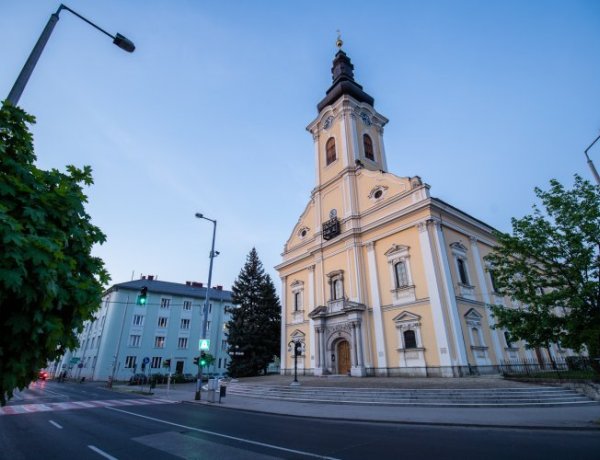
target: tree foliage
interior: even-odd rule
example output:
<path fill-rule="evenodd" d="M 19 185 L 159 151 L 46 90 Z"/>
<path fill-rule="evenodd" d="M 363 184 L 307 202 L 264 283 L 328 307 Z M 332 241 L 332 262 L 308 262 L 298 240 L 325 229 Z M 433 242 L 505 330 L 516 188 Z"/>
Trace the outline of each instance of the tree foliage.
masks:
<path fill-rule="evenodd" d="M 5 102 L 0 110 L 0 269 L 0 401 L 3 406 L 16 388 L 23 388 L 36 378 L 39 369 L 77 345 L 76 332 L 81 331 L 83 322 L 91 317 L 100 304 L 103 286 L 109 279 L 101 259 L 91 256 L 92 245 L 105 242 L 105 235 L 92 223 L 83 206 L 88 201 L 81 187 L 93 184 L 90 167 L 78 168 L 68 165 L 66 174 L 54 169 L 47 172 L 36 167 L 33 140 L 27 125 L 35 123 L 34 117 Z"/>
<path fill-rule="evenodd" d="M 239 275 L 232 287 L 232 302 L 236 305 L 229 310 L 231 314 L 231 319 L 228 323 L 228 342 L 231 352 L 235 352 L 228 367 L 230 375 L 238 377 L 258 375 L 262 372 L 266 373 L 268 365 L 280 351 L 280 320 L 281 309 L 274 285 L 269 275 L 265 273 L 255 247 L 248 254 L 246 262 Z"/>
<path fill-rule="evenodd" d="M 508 296 L 516 302 L 517 308 L 491 306 L 498 326 L 508 329 L 512 338 L 525 340 L 533 347 L 548 347 L 551 342 L 558 342 L 567 347 L 580 350 L 585 346 L 593 357 L 600 357 L 600 287 L 599 282 L 600 258 L 600 189 L 576 175 L 573 189 L 567 190 L 556 180 L 550 181 L 550 188 L 547 192 L 536 187 L 535 192 L 544 207 L 543 211 L 534 205 L 532 215 L 512 220 L 513 234 L 497 233 L 498 245 L 487 258 L 499 292 Z"/>

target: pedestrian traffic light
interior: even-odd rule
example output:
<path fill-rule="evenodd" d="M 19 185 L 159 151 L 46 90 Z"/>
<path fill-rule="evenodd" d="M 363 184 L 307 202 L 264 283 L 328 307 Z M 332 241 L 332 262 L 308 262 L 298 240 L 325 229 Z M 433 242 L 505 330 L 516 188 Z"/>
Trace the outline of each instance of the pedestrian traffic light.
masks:
<path fill-rule="evenodd" d="M 198 365 L 199 363 L 199 359 L 201 358 L 197 357 L 194 357 L 193 359 L 193 363 L 194 365 Z"/>
<path fill-rule="evenodd" d="M 137 303 L 142 306 L 146 305 L 147 299 L 147 292 L 148 290 L 146 286 L 143 286 L 140 291 L 140 294 L 138 295 L 138 299 Z"/>
<path fill-rule="evenodd" d="M 203 367 L 205 367 L 207 363 L 206 354 L 204 351 L 202 351 L 200 357 L 200 365 Z"/>
<path fill-rule="evenodd" d="M 170 368 L 171 360 L 172 359 L 165 359 L 163 363 L 163 367 L 168 368 Z"/>

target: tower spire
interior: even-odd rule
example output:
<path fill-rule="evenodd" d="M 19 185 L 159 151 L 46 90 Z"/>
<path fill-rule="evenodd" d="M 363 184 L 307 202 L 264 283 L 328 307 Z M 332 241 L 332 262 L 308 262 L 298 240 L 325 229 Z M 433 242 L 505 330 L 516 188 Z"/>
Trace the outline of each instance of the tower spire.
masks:
<path fill-rule="evenodd" d="M 319 112 L 325 107 L 332 104 L 343 95 L 348 94 L 360 102 L 365 102 L 372 106 L 374 105 L 374 99 L 369 95 L 363 91 L 362 86 L 355 82 L 353 73 L 354 67 L 350 59 L 342 49 L 343 42 L 341 38 L 341 34 L 339 29 L 336 44 L 338 50 L 333 61 L 333 65 L 331 69 L 333 81 L 331 87 L 327 90 L 325 98 L 316 106 Z"/>

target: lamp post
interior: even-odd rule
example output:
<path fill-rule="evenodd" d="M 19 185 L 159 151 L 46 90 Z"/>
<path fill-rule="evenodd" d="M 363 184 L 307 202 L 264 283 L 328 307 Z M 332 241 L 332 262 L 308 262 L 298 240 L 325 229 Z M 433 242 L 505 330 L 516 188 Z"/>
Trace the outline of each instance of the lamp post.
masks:
<path fill-rule="evenodd" d="M 59 19 L 59 13 L 64 9 L 70 12 L 103 33 L 113 39 L 113 43 L 122 49 L 128 52 L 132 52 L 136 49 L 134 43 L 122 35 L 118 33 L 114 36 L 87 19 L 61 3 L 58 10 L 52 14 L 21 71 L 10 92 L 7 99 L 11 104 L 16 106 L 27 83 L 32 73 L 55 26 Z"/>
<path fill-rule="evenodd" d="M 600 177 L 592 161 L 588 156 L 588 152 L 595 143 L 600 139 L 600 134 L 588 147 L 584 152 L 587 159 L 588 166 L 590 167 L 595 178 L 597 185 L 600 185 Z"/>
<path fill-rule="evenodd" d="M 303 346 L 302 342 L 295 340 L 293 340 L 288 343 L 288 351 L 293 352 L 294 360 L 294 381 L 289 385 L 294 386 L 299 386 L 300 384 L 297 378 L 297 360 L 298 356 L 302 354 Z"/>
<path fill-rule="evenodd" d="M 126 302 L 123 314 L 119 336 L 115 353 L 114 358 L 111 375 L 107 387 L 112 388 L 115 376 L 122 338 L 123 332 L 124 327 L 126 319 L 127 311 L 129 303 L 129 295 L 127 295 Z"/>
<path fill-rule="evenodd" d="M 220 253 L 214 250 L 216 233 L 217 221 L 206 217 L 200 213 L 196 213 L 195 217 L 213 222 L 213 230 L 211 250 L 209 256 L 210 260 L 209 267 L 208 282 L 206 290 L 203 314 L 201 335 L 200 339 L 206 339 L 209 299 L 209 295 L 212 279 L 213 259 Z M 201 395 L 202 375 L 202 367 L 200 364 L 198 373 L 195 400 L 200 400 Z"/>

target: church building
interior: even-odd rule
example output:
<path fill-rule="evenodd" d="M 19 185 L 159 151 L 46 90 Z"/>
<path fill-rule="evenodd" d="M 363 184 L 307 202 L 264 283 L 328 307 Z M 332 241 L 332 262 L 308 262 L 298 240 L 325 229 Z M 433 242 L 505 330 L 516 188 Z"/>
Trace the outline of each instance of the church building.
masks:
<path fill-rule="evenodd" d="M 353 65 L 337 40 L 339 49 L 333 61 L 332 73 L 333 83 L 317 106 L 318 116 L 307 128 L 314 140 L 315 184 L 307 204 L 284 247 L 283 260 L 276 268 L 281 279 L 282 322 L 281 373 L 293 373 L 295 357 L 299 374 L 321 375 L 336 374 L 357 376 L 386 375 L 458 376 L 497 371 L 496 365 L 511 359 L 544 359 L 545 350 L 528 350 L 523 343 L 511 343 L 504 330 L 492 329 L 493 319 L 485 304 L 511 302 L 495 293 L 493 276 L 486 269 L 484 258 L 495 246 L 492 227 L 449 204 L 430 195 L 430 187 L 418 177 L 402 177 L 388 172 L 383 134 L 387 119 L 375 110 L 374 99 L 354 80 Z"/>

